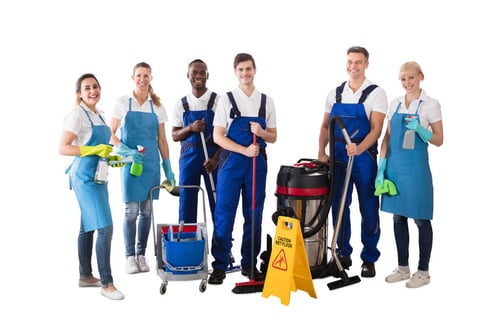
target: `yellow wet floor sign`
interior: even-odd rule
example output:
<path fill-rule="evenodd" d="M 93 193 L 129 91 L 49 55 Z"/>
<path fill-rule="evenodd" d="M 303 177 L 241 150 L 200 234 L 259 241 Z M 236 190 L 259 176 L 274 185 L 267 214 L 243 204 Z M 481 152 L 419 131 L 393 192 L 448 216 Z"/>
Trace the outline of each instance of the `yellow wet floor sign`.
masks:
<path fill-rule="evenodd" d="M 288 305 L 290 300 L 290 291 L 302 290 L 308 293 L 311 297 L 316 298 L 316 296 L 302 234 L 300 227 L 300 221 L 291 217 L 279 216 L 275 235 L 265 281 L 262 293 L 263 297 L 267 298 L 271 295 L 279 297 L 283 305 Z"/>

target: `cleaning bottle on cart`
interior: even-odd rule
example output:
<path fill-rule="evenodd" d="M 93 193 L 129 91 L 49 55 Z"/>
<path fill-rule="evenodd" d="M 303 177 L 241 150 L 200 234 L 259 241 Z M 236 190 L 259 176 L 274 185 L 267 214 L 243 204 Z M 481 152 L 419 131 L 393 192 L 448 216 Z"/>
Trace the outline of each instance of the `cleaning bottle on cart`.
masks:
<path fill-rule="evenodd" d="M 141 163 L 134 161 L 133 162 L 130 169 L 130 174 L 136 176 L 141 176 L 143 171 L 143 167 L 142 163 Z M 137 150 L 140 152 L 138 153 L 144 154 L 145 149 L 143 146 L 137 145 Z"/>
<path fill-rule="evenodd" d="M 98 184 L 106 184 L 107 182 L 109 165 L 108 164 L 109 159 L 104 157 L 100 157 L 98 161 L 98 162 L 94 178 L 94 182 Z"/>

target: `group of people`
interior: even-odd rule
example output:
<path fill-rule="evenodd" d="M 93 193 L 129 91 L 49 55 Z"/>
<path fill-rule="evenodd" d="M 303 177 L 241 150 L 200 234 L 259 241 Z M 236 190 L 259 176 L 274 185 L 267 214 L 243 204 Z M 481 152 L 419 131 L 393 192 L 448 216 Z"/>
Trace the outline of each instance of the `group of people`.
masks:
<path fill-rule="evenodd" d="M 420 86 L 424 76 L 419 63 L 407 62 L 401 66 L 399 76 L 405 94 L 393 100 L 388 107 L 386 91 L 366 78 L 365 72 L 369 64 L 369 53 L 364 47 L 355 46 L 348 48 L 346 70 L 350 78 L 327 95 L 324 117 L 320 130 L 318 160 L 328 164 L 330 159 L 325 150 L 329 140 L 329 127 L 332 117 L 340 117 L 352 142 L 346 143 L 341 130 L 337 127 L 333 129 L 335 161 L 335 188 L 343 186 L 346 173 L 345 166 L 349 157 L 354 156 L 343 212 L 337 210 L 342 195 L 341 191 L 334 191 L 331 208 L 333 220 L 337 222 L 337 214 L 342 214 L 342 234 L 337 241 L 336 253 L 343 268 L 348 269 L 352 264 L 351 227 L 350 206 L 354 187 L 356 188 L 361 218 L 361 276 L 368 278 L 376 276 L 375 262 L 381 257 L 377 246 L 380 236 L 380 225 L 379 210 L 393 214 L 393 225 L 396 244 L 398 265 L 385 279 L 389 283 L 407 280 L 406 287 L 415 288 L 430 283 L 429 266 L 433 237 L 431 222 L 433 215 L 433 187 L 428 158 L 428 142 L 439 147 L 443 142 L 443 130 L 441 108 L 438 101 L 428 96 Z M 414 219 L 419 232 L 419 258 L 417 271 L 411 276 L 409 265 L 409 239 L 408 218 Z M 388 121 L 382 141 L 379 159 L 377 164 L 378 140 L 382 134 L 385 117 Z"/>
<path fill-rule="evenodd" d="M 67 171 L 70 178 L 70 188 L 74 190 L 81 210 L 80 230 L 78 235 L 79 287 L 101 287 L 101 295 L 114 300 L 124 299 L 124 295 L 114 285 L 110 264 L 111 242 L 113 231 L 113 222 L 108 198 L 107 175 L 109 165 L 121 168 L 122 197 L 125 204 L 125 213 L 123 227 L 127 273 L 147 272 L 150 270 L 145 255 L 151 224 L 151 212 L 150 191 L 152 187 L 160 183 L 160 159 L 167 181 L 175 184 L 175 177 L 170 164 L 168 143 L 164 124 L 168 120 L 166 110 L 151 86 L 152 74 L 149 64 L 142 62 L 134 66 L 132 78 L 135 84 L 133 93 L 119 98 L 113 111 L 110 126 L 106 124 L 102 110 L 96 108 L 101 96 L 101 86 L 95 75 L 87 73 L 79 77 L 76 83 L 76 108 L 68 113 L 65 118 L 58 152 L 63 155 L 76 156 Z M 93 248 L 93 237 L 97 229 L 96 250 L 97 263 L 100 278 L 94 277 L 91 263 Z M 140 165 L 140 175 L 132 171 L 135 165 Z M 106 168 L 102 171 L 100 162 L 104 159 Z M 116 136 L 119 127 L 121 138 Z M 158 199 L 158 193 L 153 193 L 154 198 Z M 100 179 L 96 181 L 98 172 Z"/>
<path fill-rule="evenodd" d="M 355 156 L 343 220 L 344 228 L 336 250 L 345 269 L 352 266 L 350 238 L 350 206 L 353 186 L 357 189 L 361 215 L 362 259 L 362 277 L 375 277 L 375 263 L 380 255 L 377 245 L 380 236 L 378 195 L 382 195 L 381 209 L 394 214 L 394 227 L 398 256 L 398 267 L 386 278 L 387 282 L 408 280 L 407 287 L 418 287 L 430 282 L 428 268 L 432 243 L 432 181 L 427 156 L 427 141 L 439 147 L 444 141 L 440 105 L 419 87 L 424 75 L 416 62 L 405 63 L 401 68 L 400 79 L 406 94 L 390 103 L 389 112 L 385 90 L 371 83 L 365 76 L 369 55 L 365 48 L 356 46 L 347 50 L 347 72 L 350 78 L 328 94 L 323 122 L 320 130 L 318 160 L 330 164 L 330 158 L 325 151 L 328 141 L 330 119 L 335 116 L 342 117 L 353 143 L 347 144 L 338 132 L 335 136 L 335 161 L 346 161 L 349 156 Z M 75 192 L 81 212 L 78 246 L 80 287 L 101 287 L 101 295 L 114 300 L 124 299 L 124 295 L 115 287 L 111 273 L 110 256 L 113 225 L 106 181 L 95 181 L 95 175 L 103 158 L 110 165 L 121 169 L 122 200 L 125 204 L 123 227 L 126 272 L 130 274 L 150 271 L 145 255 L 152 219 L 151 199 L 158 199 L 158 191 L 151 193 L 152 188 L 160 184 L 160 165 L 170 188 L 177 183 L 170 162 L 169 144 L 166 137 L 165 124 L 168 120 L 167 111 L 152 87 L 152 70 L 149 64 L 142 62 L 134 66 L 132 79 L 136 85 L 132 93 L 119 98 L 112 112 L 109 127 L 97 105 L 101 96 L 101 88 L 96 76 L 87 72 L 76 81 L 76 108 L 65 116 L 59 150 L 60 155 L 75 156 L 69 169 L 70 186 Z M 231 254 L 236 213 L 241 199 L 244 222 L 241 246 L 241 273 L 251 279 L 262 281 L 266 274 L 257 270 L 257 259 L 261 246 L 261 229 L 266 190 L 267 164 L 266 145 L 277 141 L 276 113 L 273 98 L 257 90 L 254 84 L 256 66 L 254 58 L 248 52 L 235 55 L 233 66 L 239 86 L 221 96 L 205 86 L 209 76 L 207 64 L 199 58 L 189 63 L 187 77 L 192 86 L 191 93 L 176 101 L 172 114 L 172 140 L 181 144 L 179 163 L 179 185 L 190 185 L 185 188 L 180 186 L 179 220 L 190 224 L 197 221 L 197 188 L 204 181 L 213 221 L 213 232 L 210 250 L 214 260 L 208 284 L 222 284 L 234 258 Z M 407 218 L 413 218 L 419 229 L 420 258 L 417 271 L 410 280 Z M 94 276 L 91 263 L 94 233 L 97 229 L 96 250 L 99 278 Z M 386 114 L 388 121 L 377 168 L 377 142 L 381 135 Z M 412 148 L 402 147 L 402 141 L 408 132 L 416 134 Z M 338 164 L 335 171 L 335 184 L 343 184 L 345 170 Z M 334 220 L 340 196 L 335 194 L 331 203 Z M 397 189 L 397 194 L 387 190 L 389 183 Z M 136 174 L 136 164 L 140 164 L 140 174 Z"/>

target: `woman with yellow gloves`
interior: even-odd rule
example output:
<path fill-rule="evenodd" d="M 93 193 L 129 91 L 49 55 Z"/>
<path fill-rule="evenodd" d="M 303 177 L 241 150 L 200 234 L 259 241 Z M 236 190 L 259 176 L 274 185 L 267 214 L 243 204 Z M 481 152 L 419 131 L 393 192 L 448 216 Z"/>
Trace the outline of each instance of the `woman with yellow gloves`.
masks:
<path fill-rule="evenodd" d="M 81 210 L 80 229 L 78 237 L 78 251 L 80 276 L 79 287 L 101 287 L 101 295 L 114 300 L 124 299 L 124 295 L 114 286 L 110 263 L 110 255 L 113 230 L 112 217 L 108 197 L 108 189 L 106 181 L 95 182 L 94 180 L 99 161 L 102 157 L 109 160 L 119 160 L 119 156 L 109 156 L 113 148 L 109 144 L 111 133 L 110 129 L 106 124 L 101 111 L 97 107 L 101 94 L 101 87 L 96 77 L 91 73 L 80 76 L 76 82 L 77 107 L 66 115 L 59 147 L 59 154 L 75 157 L 67 172 L 70 178 L 70 185 L 76 195 Z M 94 277 L 92 273 L 92 261 L 93 239 L 95 230 L 97 230 L 96 253 L 98 267 L 100 278 Z"/>

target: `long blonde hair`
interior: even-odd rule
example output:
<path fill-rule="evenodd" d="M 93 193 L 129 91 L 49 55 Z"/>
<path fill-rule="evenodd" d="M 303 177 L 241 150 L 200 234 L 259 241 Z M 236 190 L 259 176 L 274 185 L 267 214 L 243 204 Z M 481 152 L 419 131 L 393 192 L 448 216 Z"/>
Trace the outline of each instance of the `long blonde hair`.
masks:
<path fill-rule="evenodd" d="M 151 84 L 150 84 L 148 88 L 148 92 L 153 102 L 156 106 L 162 106 L 160 97 L 154 92 L 154 91 Z M 133 69 L 133 75 L 135 74 L 135 70 L 138 68 L 145 68 L 151 72 L 152 72 L 152 68 L 151 67 L 148 63 L 144 62 L 140 62 L 136 64 Z"/>

